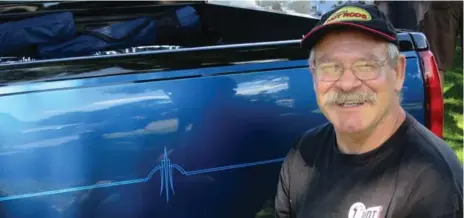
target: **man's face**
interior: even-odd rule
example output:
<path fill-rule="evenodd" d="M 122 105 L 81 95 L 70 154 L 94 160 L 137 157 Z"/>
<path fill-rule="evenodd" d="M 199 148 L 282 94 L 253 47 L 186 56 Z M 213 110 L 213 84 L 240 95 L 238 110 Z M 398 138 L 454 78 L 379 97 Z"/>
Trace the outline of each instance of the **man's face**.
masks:
<path fill-rule="evenodd" d="M 350 133 L 359 133 L 373 128 L 396 107 L 399 107 L 398 92 L 401 90 L 404 78 L 404 68 L 405 60 L 403 56 L 392 65 L 388 53 L 387 43 L 380 41 L 360 32 L 352 31 L 345 31 L 326 35 L 318 44 L 316 48 L 314 63 L 310 63 L 313 75 L 315 90 L 318 104 L 322 112 L 339 132 Z"/>

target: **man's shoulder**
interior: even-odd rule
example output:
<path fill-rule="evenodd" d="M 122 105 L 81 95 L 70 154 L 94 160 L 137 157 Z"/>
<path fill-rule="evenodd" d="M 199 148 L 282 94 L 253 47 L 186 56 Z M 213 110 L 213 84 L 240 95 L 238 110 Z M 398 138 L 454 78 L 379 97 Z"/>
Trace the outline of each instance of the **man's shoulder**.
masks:
<path fill-rule="evenodd" d="M 331 123 L 327 122 L 322 124 L 321 124 L 305 131 L 301 134 L 300 135 L 298 139 L 296 144 L 293 147 L 297 149 L 305 145 L 304 143 L 309 141 L 313 141 L 315 140 L 317 141 L 327 137 L 331 137 L 333 134 L 333 126 Z"/>
<path fill-rule="evenodd" d="M 443 179 L 450 179 L 460 183 L 460 189 L 462 189 L 463 169 L 461 163 L 452 149 L 444 140 L 438 137 L 414 119 L 411 122 L 407 144 L 406 156 L 410 157 L 410 164 L 411 169 L 415 169 L 422 168 L 423 170 L 427 170 L 427 175 L 432 176 L 440 177 Z"/>
<path fill-rule="evenodd" d="M 451 216 L 448 214 L 457 213 L 462 213 L 462 207 L 459 206 L 462 202 L 463 178 L 463 170 L 462 165 L 453 151 L 447 143 L 430 131 L 416 120 L 409 118 L 409 126 L 406 137 L 401 145 L 403 146 L 402 153 L 401 169 L 398 176 L 397 187 L 401 187 L 404 193 L 408 193 L 406 201 L 401 201 L 401 206 L 398 213 L 406 213 L 413 217 L 444 217 L 443 213 L 449 215 L 445 217 L 461 217 L 463 216 Z"/>
<path fill-rule="evenodd" d="M 305 131 L 299 136 L 293 145 L 290 154 L 291 158 L 296 158 L 294 157 L 302 158 L 306 165 L 312 165 L 320 154 L 323 152 L 323 149 L 328 147 L 327 144 L 331 142 L 334 138 L 334 133 L 332 124 L 327 122 Z"/>

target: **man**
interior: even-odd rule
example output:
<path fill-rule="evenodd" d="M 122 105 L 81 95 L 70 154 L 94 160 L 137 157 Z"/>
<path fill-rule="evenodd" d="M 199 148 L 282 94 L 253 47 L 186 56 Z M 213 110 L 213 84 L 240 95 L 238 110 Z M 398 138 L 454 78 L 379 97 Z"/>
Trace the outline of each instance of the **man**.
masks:
<path fill-rule="evenodd" d="M 385 217 L 392 218 L 453 218 L 462 217 L 462 166 L 454 153 L 443 140 L 437 137 L 408 114 L 400 105 L 400 94 L 405 77 L 405 58 L 398 50 L 398 40 L 396 32 L 385 16 L 376 6 L 363 4 L 348 3 L 324 14 L 318 24 L 302 39 L 302 46 L 310 51 L 309 59 L 317 102 L 328 123 L 303 133 L 288 154 L 281 169 L 275 203 L 275 215 L 279 218 L 324 218 L 328 217 L 369 218 Z"/>

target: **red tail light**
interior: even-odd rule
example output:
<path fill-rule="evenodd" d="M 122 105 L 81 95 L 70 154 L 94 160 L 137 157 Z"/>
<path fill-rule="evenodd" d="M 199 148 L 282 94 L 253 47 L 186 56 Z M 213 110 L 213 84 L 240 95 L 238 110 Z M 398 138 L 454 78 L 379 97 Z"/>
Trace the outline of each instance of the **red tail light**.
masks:
<path fill-rule="evenodd" d="M 439 73 L 435 58 L 430 51 L 420 51 L 419 54 L 423 62 L 423 73 L 425 84 L 425 107 L 426 113 L 425 122 L 427 127 L 435 134 L 439 137 L 443 139 L 444 117 L 444 103 L 440 80 Z"/>

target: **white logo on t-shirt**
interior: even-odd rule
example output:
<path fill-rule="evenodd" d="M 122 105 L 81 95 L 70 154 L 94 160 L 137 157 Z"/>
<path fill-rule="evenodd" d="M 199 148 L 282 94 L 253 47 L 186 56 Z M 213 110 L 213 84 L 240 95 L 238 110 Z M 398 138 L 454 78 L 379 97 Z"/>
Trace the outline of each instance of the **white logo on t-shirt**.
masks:
<path fill-rule="evenodd" d="M 380 214 L 382 210 L 382 206 L 377 206 L 366 208 L 364 204 L 360 202 L 356 202 L 358 203 L 355 203 L 351 206 L 348 214 L 348 218 L 380 218 Z"/>

